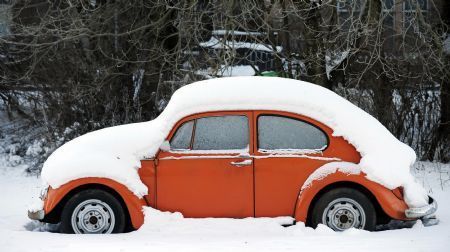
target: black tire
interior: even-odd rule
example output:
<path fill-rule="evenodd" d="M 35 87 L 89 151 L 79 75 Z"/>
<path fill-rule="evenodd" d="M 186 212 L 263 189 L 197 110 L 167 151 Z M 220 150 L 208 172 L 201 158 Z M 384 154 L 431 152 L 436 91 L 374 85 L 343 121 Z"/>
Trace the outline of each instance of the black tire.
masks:
<path fill-rule="evenodd" d="M 329 205 L 329 204 L 338 199 L 350 199 L 354 201 L 359 204 L 363 211 L 365 216 L 365 224 L 360 226 L 360 228 L 370 231 L 374 230 L 376 226 L 376 212 L 373 204 L 368 197 L 358 190 L 350 188 L 337 188 L 329 191 L 325 193 L 317 200 L 312 209 L 310 216 L 310 223 L 313 228 L 316 228 L 318 224 L 323 224 L 324 213 Z M 334 224 L 326 223 L 327 226 L 337 231 L 341 231 L 333 227 Z M 343 221 L 349 222 L 347 217 L 345 217 Z M 331 211 L 334 207 L 331 206 L 327 212 Z M 328 221 L 330 219 L 325 216 Z M 338 206 L 338 203 L 333 204 Z"/>
<path fill-rule="evenodd" d="M 74 229 L 78 227 L 72 225 L 72 215 L 74 211 L 80 204 L 89 200 L 98 200 L 107 205 L 112 210 L 114 217 L 114 227 L 112 227 L 112 233 L 120 233 L 124 232 L 127 224 L 125 212 L 122 205 L 118 199 L 111 194 L 105 191 L 97 189 L 87 189 L 76 194 L 71 197 L 67 202 L 64 207 L 62 211 L 61 218 L 61 223 L 60 228 L 62 233 L 75 233 Z"/>

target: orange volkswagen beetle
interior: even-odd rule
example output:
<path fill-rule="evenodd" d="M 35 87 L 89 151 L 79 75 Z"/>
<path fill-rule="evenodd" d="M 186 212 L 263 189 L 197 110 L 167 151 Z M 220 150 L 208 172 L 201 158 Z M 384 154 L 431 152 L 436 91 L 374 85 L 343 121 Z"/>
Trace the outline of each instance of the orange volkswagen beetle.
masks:
<path fill-rule="evenodd" d="M 403 198 L 402 187 L 391 190 L 366 178 L 364 173 L 347 173 L 339 170 L 322 178 L 305 183 L 318 168 L 333 162 L 358 164 L 361 158 L 360 153 L 342 137 L 333 135 L 333 130 L 325 124 L 304 115 L 284 111 L 247 109 L 243 110 L 208 111 L 187 115 L 175 124 L 154 157 L 141 160 L 141 167 L 138 171 L 140 179 L 148 188 L 148 194 L 141 198 L 132 193 L 126 186 L 111 179 L 98 177 L 88 177 L 75 179 L 55 189 L 51 187 L 43 194 L 44 206 L 42 210 L 28 211 L 29 218 L 51 223 L 61 223 L 61 231 L 68 233 L 116 233 L 139 228 L 144 222 L 142 207 L 149 206 L 162 211 L 176 211 L 193 218 L 212 217 L 236 218 L 290 216 L 313 227 L 321 223 L 339 232 L 351 228 L 374 230 L 377 224 L 386 223 L 391 219 L 408 220 L 422 218 L 429 221 L 436 208 L 436 204 L 431 197 L 428 205 L 420 208 L 408 208 Z"/>

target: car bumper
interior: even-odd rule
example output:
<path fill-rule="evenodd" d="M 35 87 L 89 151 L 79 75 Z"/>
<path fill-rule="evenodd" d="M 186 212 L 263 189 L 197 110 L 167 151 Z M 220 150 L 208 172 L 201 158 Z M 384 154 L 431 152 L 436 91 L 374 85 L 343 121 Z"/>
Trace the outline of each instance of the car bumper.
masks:
<path fill-rule="evenodd" d="M 438 224 L 439 220 L 435 217 L 434 213 L 436 212 L 438 205 L 437 207 L 437 202 L 431 197 L 429 197 L 429 204 L 425 206 L 416 208 L 410 208 L 405 210 L 405 216 L 410 219 L 421 219 L 422 221 L 425 226 L 429 226 Z"/>
<path fill-rule="evenodd" d="M 43 186 L 41 190 L 39 195 L 39 199 L 41 200 L 36 199 L 36 202 L 31 206 L 30 207 L 28 211 L 28 217 L 33 220 L 43 220 L 45 216 L 44 206 L 44 202 L 46 199 L 48 194 L 49 188 L 49 186 Z"/>
<path fill-rule="evenodd" d="M 33 210 L 28 210 L 28 217 L 33 220 L 43 220 L 45 216 L 45 213 L 43 209 L 39 210 L 35 210 L 31 211 Z"/>

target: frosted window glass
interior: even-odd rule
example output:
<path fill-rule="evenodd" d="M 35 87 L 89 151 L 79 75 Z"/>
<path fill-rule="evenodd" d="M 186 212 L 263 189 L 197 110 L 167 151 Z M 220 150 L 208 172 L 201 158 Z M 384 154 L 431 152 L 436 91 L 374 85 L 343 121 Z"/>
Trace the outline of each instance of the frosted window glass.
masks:
<path fill-rule="evenodd" d="M 248 120 L 246 116 L 218 116 L 216 117 L 208 117 L 197 119 L 194 139 L 193 148 L 195 150 L 219 150 L 242 149 L 247 148 L 249 141 L 249 133 Z"/>
<path fill-rule="evenodd" d="M 171 140 L 170 145 L 171 145 L 171 149 L 177 150 L 184 149 L 189 149 L 191 140 L 193 125 L 193 121 L 188 121 L 190 122 L 186 122 L 179 127 L 174 136 Z"/>
<path fill-rule="evenodd" d="M 267 150 L 288 149 L 316 150 L 325 148 L 327 144 L 327 137 L 320 129 L 306 122 L 285 117 L 275 116 L 259 116 L 258 121 L 258 148 Z"/>

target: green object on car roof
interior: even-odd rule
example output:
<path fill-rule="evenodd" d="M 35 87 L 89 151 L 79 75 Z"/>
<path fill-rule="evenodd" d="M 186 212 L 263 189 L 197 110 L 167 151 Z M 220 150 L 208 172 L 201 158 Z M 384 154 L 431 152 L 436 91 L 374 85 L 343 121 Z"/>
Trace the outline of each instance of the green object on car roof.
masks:
<path fill-rule="evenodd" d="M 261 76 L 272 77 L 277 77 L 279 76 L 278 72 L 274 71 L 265 71 L 261 73 Z"/>

